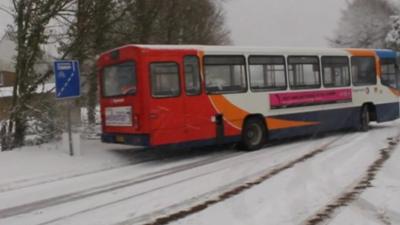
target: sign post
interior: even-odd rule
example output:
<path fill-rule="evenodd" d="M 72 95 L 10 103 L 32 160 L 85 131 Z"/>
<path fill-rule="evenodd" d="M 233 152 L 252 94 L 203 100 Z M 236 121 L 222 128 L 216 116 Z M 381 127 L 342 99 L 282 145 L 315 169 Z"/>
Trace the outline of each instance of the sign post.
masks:
<path fill-rule="evenodd" d="M 56 99 L 61 100 L 68 100 L 80 97 L 80 81 L 79 62 L 75 60 L 60 60 L 54 62 L 54 69 L 56 89 Z M 67 124 L 69 141 L 69 145 L 70 155 L 73 156 L 74 154 L 72 135 L 71 114 L 71 107 L 67 105 Z"/>

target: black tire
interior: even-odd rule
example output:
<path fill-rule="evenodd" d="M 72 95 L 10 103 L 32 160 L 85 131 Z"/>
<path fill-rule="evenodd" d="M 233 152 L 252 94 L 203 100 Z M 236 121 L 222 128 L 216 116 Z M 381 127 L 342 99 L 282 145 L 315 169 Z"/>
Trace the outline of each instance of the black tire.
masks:
<path fill-rule="evenodd" d="M 247 120 L 246 121 L 244 127 L 243 125 L 241 140 L 240 145 L 239 145 L 242 150 L 251 151 L 257 150 L 261 148 L 265 145 L 266 141 L 266 137 L 267 131 L 264 123 L 261 119 L 255 118 L 251 118 Z"/>
<path fill-rule="evenodd" d="M 360 121 L 359 130 L 365 132 L 367 132 L 369 129 L 370 118 L 370 114 L 369 112 L 368 105 L 367 107 L 366 105 L 362 107 L 360 115 Z"/>

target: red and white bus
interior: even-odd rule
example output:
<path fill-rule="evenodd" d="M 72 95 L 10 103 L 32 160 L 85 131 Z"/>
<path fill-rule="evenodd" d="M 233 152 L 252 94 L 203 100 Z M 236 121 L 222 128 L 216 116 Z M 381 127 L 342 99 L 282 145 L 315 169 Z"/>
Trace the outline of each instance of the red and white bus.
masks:
<path fill-rule="evenodd" d="M 399 93 L 393 80 L 398 80 L 398 67 L 396 63 L 396 53 L 388 50 L 348 49 L 304 49 L 282 48 L 256 48 L 220 46 L 180 46 L 128 45 L 107 52 L 101 55 L 98 61 L 100 90 L 101 94 L 102 142 L 119 143 L 152 147 L 180 144 L 195 145 L 208 145 L 232 142 L 239 142 L 243 148 L 251 150 L 261 148 L 268 139 L 288 137 L 338 129 L 355 127 L 361 130 L 367 130 L 369 121 L 383 122 L 397 119 L 399 115 Z"/>

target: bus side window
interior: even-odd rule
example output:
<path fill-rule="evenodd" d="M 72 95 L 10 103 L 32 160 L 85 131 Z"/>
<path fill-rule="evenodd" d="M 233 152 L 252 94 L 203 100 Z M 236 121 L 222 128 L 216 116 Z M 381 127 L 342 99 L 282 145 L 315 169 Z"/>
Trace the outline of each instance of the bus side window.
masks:
<path fill-rule="evenodd" d="M 285 60 L 284 56 L 250 56 L 249 59 L 250 84 L 251 90 L 254 91 L 268 91 L 285 90 L 287 86 L 286 81 L 286 71 Z"/>
<path fill-rule="evenodd" d="M 152 96 L 157 98 L 174 97 L 179 96 L 180 92 L 179 77 L 179 68 L 177 63 L 167 62 L 159 62 L 155 63 L 151 63 L 150 70 L 151 68 L 151 86 Z"/>
<path fill-rule="evenodd" d="M 392 59 L 381 59 L 381 72 L 382 70 L 381 82 L 383 85 L 388 86 L 393 88 L 397 88 L 397 78 L 398 80 L 396 73 L 396 62 L 394 58 Z"/>
<path fill-rule="evenodd" d="M 201 84 L 200 77 L 199 60 L 197 56 L 188 56 L 184 57 L 184 66 L 185 84 L 186 94 L 190 96 L 199 95 L 201 94 Z"/>
<path fill-rule="evenodd" d="M 351 61 L 352 69 L 353 85 L 356 86 L 361 86 L 376 85 L 377 80 L 376 75 L 376 71 L 375 58 L 373 57 L 352 57 L 352 63 Z"/>
<path fill-rule="evenodd" d="M 348 57 L 344 56 L 323 56 L 322 59 L 322 67 L 324 87 L 341 87 L 350 86 L 350 72 L 349 61 Z"/>
<path fill-rule="evenodd" d="M 238 55 L 209 55 L 204 57 L 204 65 L 205 75 L 206 89 L 208 94 L 238 93 L 247 92 L 246 68 L 245 57 Z"/>
<path fill-rule="evenodd" d="M 319 60 L 317 56 L 289 56 L 288 61 L 289 79 L 290 87 L 293 89 L 303 89 L 320 88 L 321 85 L 320 76 Z"/>

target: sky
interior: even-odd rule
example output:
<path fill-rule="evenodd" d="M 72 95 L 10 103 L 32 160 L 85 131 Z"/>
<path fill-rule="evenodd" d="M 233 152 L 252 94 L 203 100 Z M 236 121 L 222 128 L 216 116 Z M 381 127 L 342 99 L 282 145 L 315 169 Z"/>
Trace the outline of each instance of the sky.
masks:
<path fill-rule="evenodd" d="M 328 47 L 327 38 L 331 38 L 341 14 L 341 9 L 345 8 L 347 0 L 223 0 L 227 19 L 227 24 L 231 31 L 232 39 L 235 45 L 269 46 L 304 47 Z M 7 24 L 12 22 L 10 16 L 0 10 L 0 34 L 3 34 Z M 0 6 L 8 5 L 10 0 L 0 0 Z"/>
<path fill-rule="evenodd" d="M 230 28 L 233 41 L 237 45 L 285 46 L 290 47 L 325 47 L 329 44 L 327 40 L 333 34 L 341 15 L 341 10 L 346 7 L 346 0 L 226 0 L 226 11 L 227 21 Z"/>

